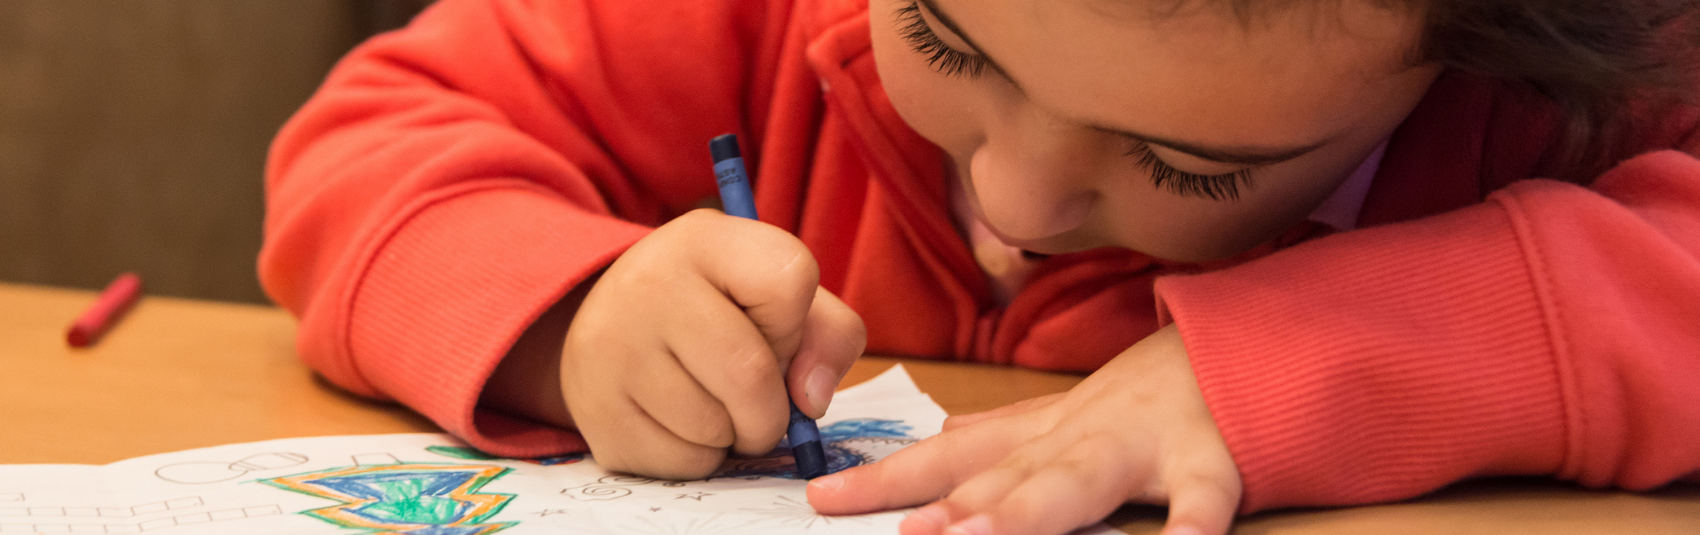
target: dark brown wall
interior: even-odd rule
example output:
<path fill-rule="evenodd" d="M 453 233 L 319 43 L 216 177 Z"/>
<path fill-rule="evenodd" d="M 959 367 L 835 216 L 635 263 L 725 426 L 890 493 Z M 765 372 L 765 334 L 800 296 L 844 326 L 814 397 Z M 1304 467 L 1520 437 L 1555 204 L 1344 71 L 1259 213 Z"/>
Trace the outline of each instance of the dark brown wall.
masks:
<path fill-rule="evenodd" d="M 0 0 L 0 280 L 96 288 L 124 270 L 141 272 L 149 293 L 245 301 L 264 301 L 254 275 L 262 215 L 262 171 L 268 142 L 288 115 L 308 97 L 334 61 L 371 31 L 400 23 L 416 8 L 414 0 Z"/>

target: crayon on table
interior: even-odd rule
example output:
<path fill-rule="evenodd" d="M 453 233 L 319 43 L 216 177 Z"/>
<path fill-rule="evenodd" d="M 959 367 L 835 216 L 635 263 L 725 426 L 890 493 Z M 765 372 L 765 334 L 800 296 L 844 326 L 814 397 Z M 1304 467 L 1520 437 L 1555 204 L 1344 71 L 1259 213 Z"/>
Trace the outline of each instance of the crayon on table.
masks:
<path fill-rule="evenodd" d="M 74 321 L 67 333 L 67 343 L 73 347 L 86 347 L 93 344 L 125 314 L 138 298 L 141 288 L 141 279 L 136 273 L 123 273 L 108 285 L 97 298 L 95 302 Z"/>
<path fill-rule="evenodd" d="M 751 188 L 735 134 L 725 134 L 711 140 L 710 149 L 714 164 L 714 172 L 725 214 L 755 220 L 757 216 Z M 811 479 L 827 474 L 827 465 L 816 422 L 802 413 L 795 403 L 788 400 L 790 416 L 787 438 L 794 457 L 798 476 L 804 479 Z"/>

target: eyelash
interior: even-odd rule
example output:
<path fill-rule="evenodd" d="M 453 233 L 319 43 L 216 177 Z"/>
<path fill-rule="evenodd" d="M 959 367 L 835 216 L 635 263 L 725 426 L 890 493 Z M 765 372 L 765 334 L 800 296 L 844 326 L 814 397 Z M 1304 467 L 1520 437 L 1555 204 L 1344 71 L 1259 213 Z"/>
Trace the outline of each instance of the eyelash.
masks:
<path fill-rule="evenodd" d="M 952 49 L 937 36 L 923 18 L 918 2 L 912 1 L 897 10 L 896 14 L 900 23 L 899 34 L 911 46 L 914 51 L 926 57 L 927 64 L 937 71 L 948 76 L 958 76 L 973 78 L 980 76 L 989 65 L 984 58 Z"/>
<path fill-rule="evenodd" d="M 1126 154 L 1136 159 L 1138 164 L 1148 170 L 1155 186 L 1183 196 L 1196 196 L 1213 200 L 1238 200 L 1240 186 L 1250 187 L 1250 168 L 1231 173 L 1215 175 L 1201 175 L 1178 170 L 1161 160 L 1142 142 L 1130 140 L 1132 144 Z M 940 39 L 923 18 L 918 1 L 910 1 L 895 12 L 900 23 L 899 34 L 915 52 L 925 57 L 928 65 L 936 71 L 949 76 L 975 78 L 983 74 L 988 65 L 987 61 L 982 57 L 952 49 Z"/>
<path fill-rule="evenodd" d="M 1215 201 L 1231 200 L 1238 201 L 1240 187 L 1251 187 L 1250 169 L 1244 169 L 1231 173 L 1212 175 L 1203 175 L 1186 172 L 1174 168 L 1156 156 L 1144 142 L 1132 141 L 1132 145 L 1126 154 L 1137 159 L 1137 163 L 1151 172 L 1151 180 L 1156 187 L 1165 189 L 1177 195 L 1202 197 Z"/>

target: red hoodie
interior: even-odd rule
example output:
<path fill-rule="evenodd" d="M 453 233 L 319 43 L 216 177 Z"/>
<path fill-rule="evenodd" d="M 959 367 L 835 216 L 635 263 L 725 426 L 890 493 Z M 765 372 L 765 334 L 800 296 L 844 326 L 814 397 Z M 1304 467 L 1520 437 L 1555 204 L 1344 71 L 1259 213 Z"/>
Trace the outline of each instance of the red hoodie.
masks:
<path fill-rule="evenodd" d="M 698 0 L 677 2 L 445 0 L 404 30 L 374 39 L 347 57 L 276 139 L 267 171 L 268 213 L 259 275 L 272 298 L 300 317 L 299 353 L 330 380 L 359 394 L 401 401 L 480 448 L 504 456 L 538 456 L 585 448 L 579 436 L 476 407 L 483 384 L 515 338 L 545 309 L 649 230 L 715 195 L 705 140 L 729 131 L 744 138 L 763 220 L 799 235 L 821 262 L 822 285 L 841 296 L 868 324 L 869 352 L 1090 371 L 1167 322 L 1177 322 L 1205 396 L 1243 476 L 1244 512 L 1280 506 L 1377 502 L 1414 496 L 1459 479 L 1492 474 L 1545 474 L 1586 484 L 1645 489 L 1697 474 L 1700 462 L 1700 182 L 1694 110 L 1667 111 L 1626 137 L 1626 160 L 1585 187 L 1537 178 L 1555 156 L 1553 107 L 1482 79 L 1447 73 L 1393 136 L 1358 221 L 1361 230 L 1335 234 L 1310 223 L 1232 261 L 1181 265 L 1126 251 L 1100 250 L 1048 258 L 1008 307 L 999 307 L 952 217 L 943 154 L 900 121 L 876 78 L 864 0 Z"/>

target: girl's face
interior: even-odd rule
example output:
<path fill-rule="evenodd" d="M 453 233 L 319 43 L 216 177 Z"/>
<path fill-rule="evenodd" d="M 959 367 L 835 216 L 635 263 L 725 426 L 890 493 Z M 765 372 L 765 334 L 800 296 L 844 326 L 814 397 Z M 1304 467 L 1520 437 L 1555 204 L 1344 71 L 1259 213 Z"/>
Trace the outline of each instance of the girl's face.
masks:
<path fill-rule="evenodd" d="M 1153 0 L 870 0 L 873 48 L 882 81 L 898 112 L 915 130 L 948 152 L 977 217 L 1006 243 L 1035 252 L 1056 254 L 1106 246 L 1125 247 L 1170 260 L 1199 261 L 1232 256 L 1273 238 L 1307 216 L 1391 133 L 1421 98 L 1440 70 L 1434 66 L 1410 67 L 1408 58 L 1420 34 L 1420 14 L 1378 7 L 1373 0 L 1317 2 L 1257 16 L 1244 25 L 1216 1 L 1191 2 L 1174 14 L 1152 15 Z"/>

